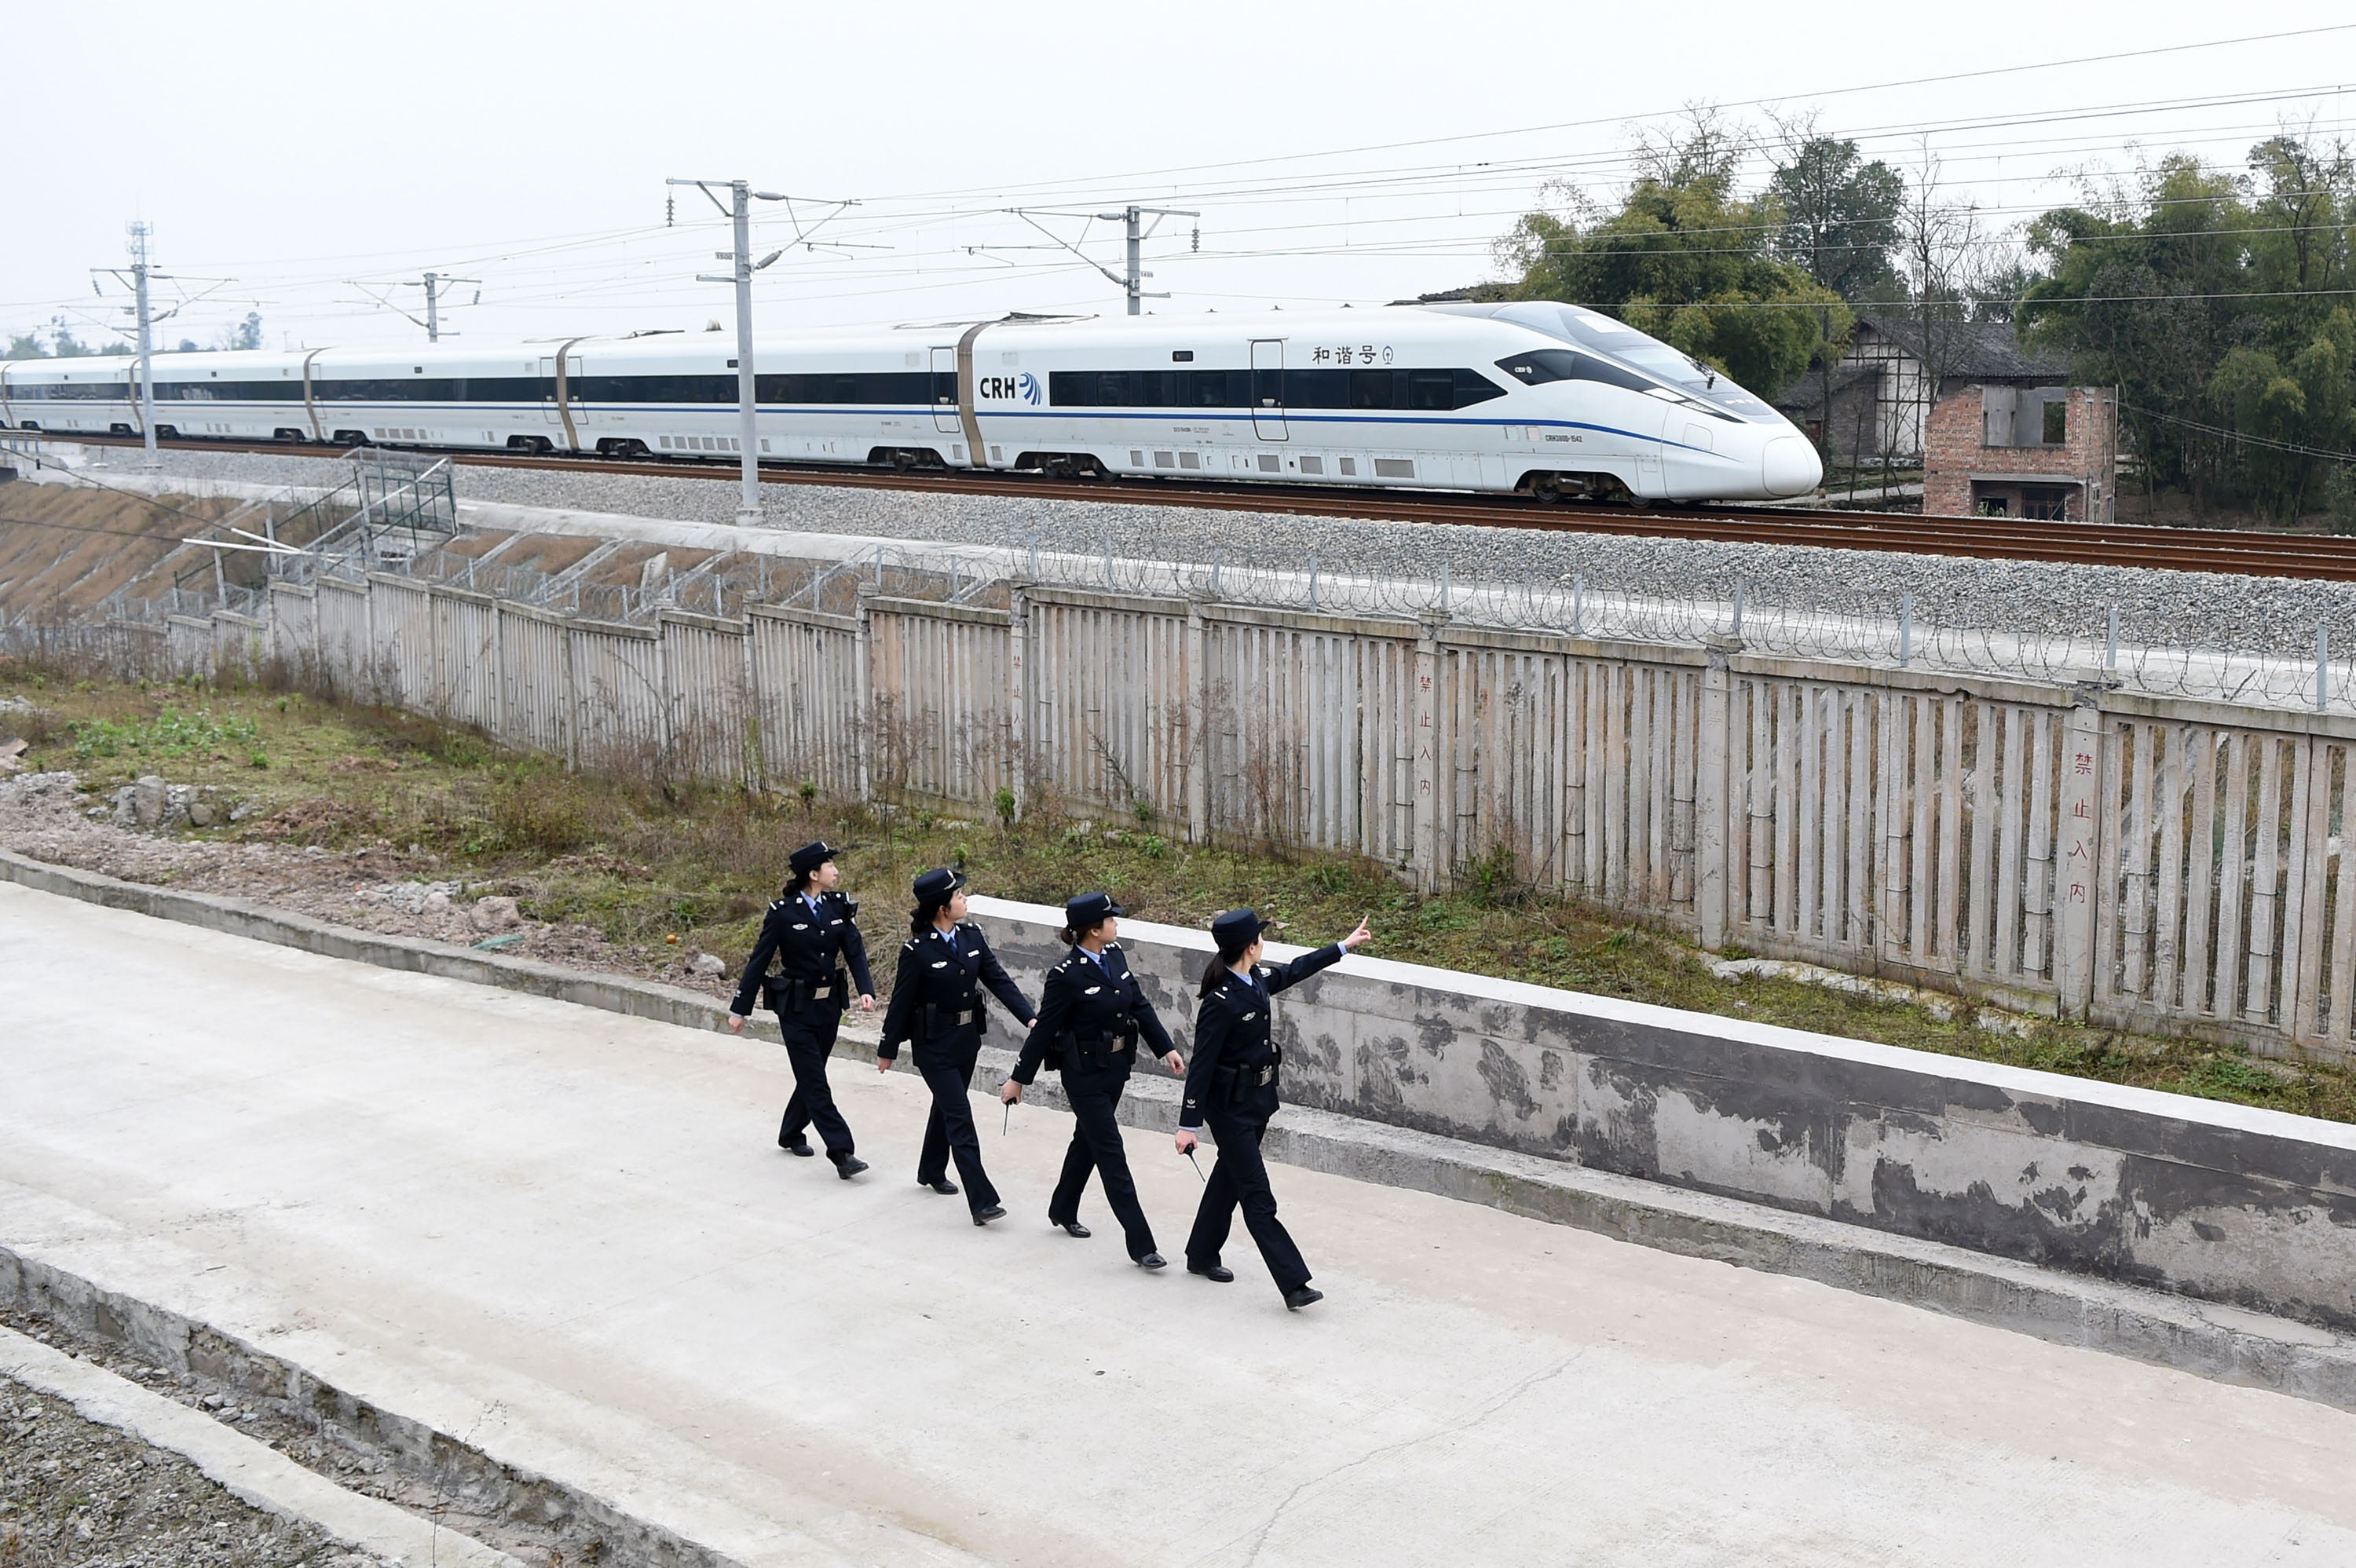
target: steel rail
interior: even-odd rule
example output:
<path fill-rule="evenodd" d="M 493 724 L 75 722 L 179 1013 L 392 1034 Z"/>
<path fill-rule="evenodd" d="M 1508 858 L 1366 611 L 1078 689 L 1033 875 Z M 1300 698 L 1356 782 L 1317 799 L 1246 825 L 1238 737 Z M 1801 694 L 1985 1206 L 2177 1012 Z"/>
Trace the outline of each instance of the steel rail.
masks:
<path fill-rule="evenodd" d="M 1767 507 L 1549 504 L 1521 496 L 1480 496 L 1426 492 L 1345 491 L 1306 485 L 1231 485 L 1173 478 L 1074 480 L 990 470 L 909 471 L 868 466 L 771 463 L 762 465 L 766 483 L 1198 507 L 1365 520 L 1500 528 L 2166 570 L 2244 576 L 2356 581 L 2356 537 Z M 431 449 L 462 465 L 733 482 L 739 475 L 734 464 Z M 183 439 L 160 443 L 174 450 L 340 458 L 341 444 Z M 90 445 L 138 446 L 139 438 L 42 432 L 38 438 Z"/>

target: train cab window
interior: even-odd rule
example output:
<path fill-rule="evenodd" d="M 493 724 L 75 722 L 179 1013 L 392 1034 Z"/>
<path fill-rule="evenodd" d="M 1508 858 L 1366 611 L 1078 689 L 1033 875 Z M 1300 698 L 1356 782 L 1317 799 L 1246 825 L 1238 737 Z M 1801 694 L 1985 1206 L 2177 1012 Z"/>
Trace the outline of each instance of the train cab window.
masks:
<path fill-rule="evenodd" d="M 1496 362 L 1499 368 L 1528 385 L 1536 386 L 1566 379 L 1586 379 L 1636 391 L 1653 391 L 1658 383 L 1607 361 L 1567 349 L 1540 349 L 1513 356 Z"/>

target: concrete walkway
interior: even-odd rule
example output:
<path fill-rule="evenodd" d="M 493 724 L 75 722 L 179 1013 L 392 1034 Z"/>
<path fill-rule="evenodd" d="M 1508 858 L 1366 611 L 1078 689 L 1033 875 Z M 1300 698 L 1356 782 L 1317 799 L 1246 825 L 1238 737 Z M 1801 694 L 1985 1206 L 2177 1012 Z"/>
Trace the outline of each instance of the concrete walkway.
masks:
<path fill-rule="evenodd" d="M 872 1174 L 848 1186 L 770 1142 L 788 1077 L 776 1049 L 530 997 L 325 959 L 0 884 L 0 1243 L 250 1339 L 368 1397 L 749 1563 L 2342 1563 L 2356 1560 L 2356 1416 L 1786 1279 L 1653 1252 L 1427 1196 L 1278 1168 L 1279 1195 L 1330 1299 L 1291 1317 L 1247 1249 L 1234 1286 L 1131 1270 L 1098 1200 L 1086 1243 L 1047 1230 L 1043 1207 L 1070 1124 L 1039 1108 L 983 1112 L 988 1160 L 1012 1215 L 987 1231 L 912 1182 L 924 1101 L 912 1076 L 834 1070 Z M 1174 1254 L 1199 1188 L 1163 1139 L 1130 1135 L 1146 1205 Z"/>

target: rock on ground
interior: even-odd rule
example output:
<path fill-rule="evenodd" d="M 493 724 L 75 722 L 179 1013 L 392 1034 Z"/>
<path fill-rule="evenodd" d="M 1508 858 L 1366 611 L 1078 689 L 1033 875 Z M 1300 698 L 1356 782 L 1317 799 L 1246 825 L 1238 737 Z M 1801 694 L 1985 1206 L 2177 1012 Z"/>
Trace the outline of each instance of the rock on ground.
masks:
<path fill-rule="evenodd" d="M 70 1405 L 0 1376 L 0 1564 L 12 1568 L 391 1568 L 373 1555 L 348 1552 L 312 1525 L 280 1520 L 235 1498 L 177 1455 L 80 1416 Z"/>

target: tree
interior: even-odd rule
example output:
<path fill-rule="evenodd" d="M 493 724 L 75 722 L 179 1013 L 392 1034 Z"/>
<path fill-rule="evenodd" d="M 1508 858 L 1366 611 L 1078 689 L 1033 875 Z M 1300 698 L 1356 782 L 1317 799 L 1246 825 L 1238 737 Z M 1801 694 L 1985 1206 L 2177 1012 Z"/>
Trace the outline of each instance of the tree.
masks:
<path fill-rule="evenodd" d="M 230 347 L 239 350 L 256 350 L 262 347 L 262 318 L 257 311 L 250 311 L 241 325 L 235 328 Z"/>
<path fill-rule="evenodd" d="M 1899 237 L 1895 219 L 1905 198 L 1903 179 L 1884 162 L 1863 163 L 1854 143 L 1817 135 L 1805 122 L 1780 125 L 1786 152 L 1769 180 L 1768 196 L 1775 204 L 1782 225 L 1772 237 L 1772 249 L 1783 260 L 1803 268 L 1819 286 L 1849 302 L 1894 296 L 1899 284 L 1890 257 Z M 1832 382 L 1836 363 L 1847 349 L 1849 327 L 1836 328 L 1831 306 L 1817 307 L 1817 338 L 1812 356 L 1823 415 L 1817 437 L 1820 457 L 1828 466 L 1833 458 Z"/>
<path fill-rule="evenodd" d="M 1770 395 L 1804 369 L 1828 326 L 1845 336 L 1851 319 L 1840 296 L 1771 250 L 1781 221 L 1772 197 L 1740 197 L 1733 186 L 1749 144 L 1707 111 L 1681 134 L 1648 140 L 1637 148 L 1638 178 L 1618 207 L 1608 213 L 1577 191 L 1558 191 L 1566 210 L 1529 212 L 1499 244 L 1500 261 L 1519 277 L 1510 287 L 1515 298 L 1563 300 L 1603 310 L 1723 372 L 1739 384 Z"/>
<path fill-rule="evenodd" d="M 2051 275 L 2028 289 L 2020 311 L 2031 340 L 2071 355 L 2075 379 L 2119 388 L 2123 428 L 2140 460 L 2147 489 L 2180 488 L 2200 506 L 2242 502 L 2284 521 L 2329 496 L 2337 507 L 2351 483 L 2329 454 L 2356 450 L 2348 411 L 2356 395 L 2347 293 L 2356 204 L 2356 172 L 2346 148 L 2287 132 L 2252 147 L 2243 175 L 2211 169 L 2188 154 L 2164 157 L 2134 184 L 2090 193 L 2087 202 L 2042 214 L 2029 228 L 2030 247 L 2047 261 Z"/>
<path fill-rule="evenodd" d="M 1896 298 L 1900 284 L 1890 258 L 1899 240 L 1898 217 L 1907 199 L 1903 177 L 1884 161 L 1863 162 L 1855 143 L 1813 134 L 1804 125 L 1786 132 L 1786 155 L 1769 179 L 1768 193 L 1776 204 L 1780 225 L 1772 239 L 1774 254 L 1803 268 L 1819 284 L 1851 303 Z"/>

